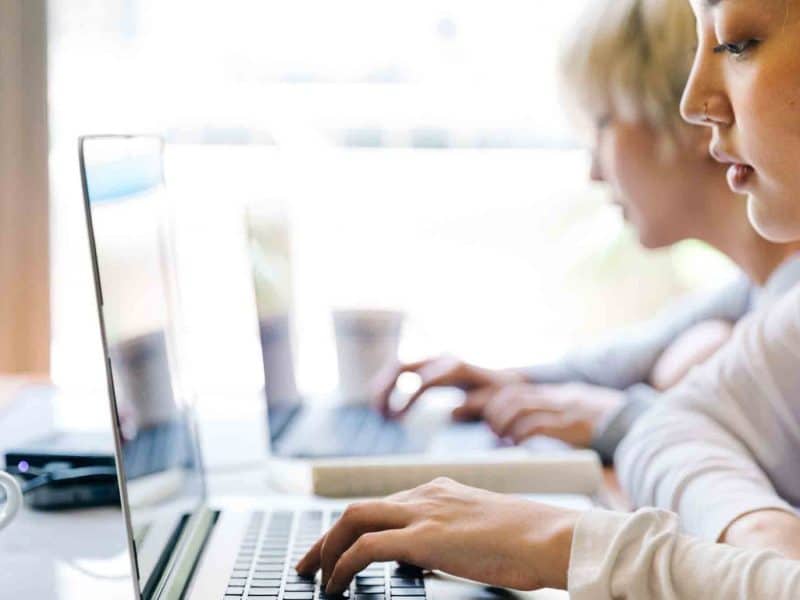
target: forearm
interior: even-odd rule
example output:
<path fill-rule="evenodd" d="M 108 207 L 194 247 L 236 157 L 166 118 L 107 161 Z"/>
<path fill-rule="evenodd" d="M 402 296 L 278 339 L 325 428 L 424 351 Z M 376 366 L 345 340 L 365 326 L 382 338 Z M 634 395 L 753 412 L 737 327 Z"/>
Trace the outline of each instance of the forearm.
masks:
<path fill-rule="evenodd" d="M 719 423 L 701 413 L 678 407 L 660 406 L 643 416 L 620 446 L 615 456 L 617 469 L 621 484 L 634 506 L 652 506 L 679 513 L 684 531 L 710 541 L 716 541 L 733 520 L 749 512 L 767 509 L 791 510 L 788 504 L 777 495 L 771 483 L 743 444 Z"/>
<path fill-rule="evenodd" d="M 568 577 L 568 589 L 573 600 L 637 599 L 672 600 L 703 598 L 707 600 L 766 598 L 781 600 L 800 597 L 800 563 L 786 559 L 775 553 L 737 548 L 698 540 L 679 534 L 675 515 L 652 509 L 645 509 L 633 514 L 610 513 L 605 511 L 590 511 L 582 516 L 575 527 Z"/>
<path fill-rule="evenodd" d="M 658 406 L 641 418 L 618 448 L 615 459 L 622 486 L 636 506 L 650 505 L 678 512 L 684 531 L 715 542 L 731 523 L 745 513 L 767 509 L 792 510 L 784 498 L 797 503 L 800 485 L 795 472 L 800 454 L 797 433 L 798 398 L 797 361 L 800 350 L 800 288 L 796 288 L 768 311 L 763 311 L 738 325 L 730 343 L 675 388 L 664 394 Z"/>

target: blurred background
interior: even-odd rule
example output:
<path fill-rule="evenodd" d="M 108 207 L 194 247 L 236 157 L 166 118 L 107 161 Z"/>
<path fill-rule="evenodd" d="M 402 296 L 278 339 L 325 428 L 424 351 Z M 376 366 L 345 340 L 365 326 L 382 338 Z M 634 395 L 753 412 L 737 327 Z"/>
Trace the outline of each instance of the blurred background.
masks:
<path fill-rule="evenodd" d="M 569 348 L 646 317 L 687 291 L 716 286 L 731 276 L 731 264 L 704 246 L 689 242 L 663 252 L 643 252 L 600 186 L 588 181 L 589 158 L 569 126 L 558 91 L 556 72 L 559 41 L 588 0 L 566 0 L 543 7 L 527 0 L 405 0 L 166 2 L 155 0 L 4 0 L 0 68 L 16 95 L 0 94 L 3 176 L 0 204 L 0 290 L 22 290 L 0 299 L 4 373 L 43 373 L 73 398 L 59 416 L 63 423 L 84 425 L 93 411 L 89 398 L 105 393 L 105 382 L 77 162 L 77 136 L 92 133 L 158 133 L 167 137 L 167 184 L 180 198 L 195 268 L 187 278 L 186 307 L 198 345 L 196 372 L 209 389 L 223 391 L 234 381 L 259 386 L 260 365 L 236 351 L 252 342 L 254 326 L 244 216 L 249 213 L 277 225 L 274 252 L 291 256 L 290 296 L 296 340 L 298 385 L 305 392 L 325 391 L 337 383 L 330 311 L 335 308 L 394 308 L 407 314 L 400 355 L 407 360 L 445 351 L 487 366 L 513 366 L 555 358 Z"/>

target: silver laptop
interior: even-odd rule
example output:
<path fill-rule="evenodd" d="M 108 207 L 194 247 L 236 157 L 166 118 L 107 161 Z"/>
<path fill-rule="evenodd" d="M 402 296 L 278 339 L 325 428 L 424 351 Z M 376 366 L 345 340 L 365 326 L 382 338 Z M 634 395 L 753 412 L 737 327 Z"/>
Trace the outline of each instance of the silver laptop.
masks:
<path fill-rule="evenodd" d="M 80 139 L 80 164 L 109 390 L 121 501 L 126 523 L 136 598 L 317 600 L 325 598 L 317 580 L 298 576 L 292 566 L 338 517 L 342 507 L 340 503 L 273 495 L 245 498 L 226 506 L 212 502 L 207 495 L 206 477 L 190 401 L 180 359 L 180 303 L 174 285 L 168 202 L 162 177 L 162 143 L 157 137 L 99 136 Z M 393 562 L 370 565 L 355 578 L 348 593 L 350 598 L 429 598 L 433 599 L 513 597 L 517 594 L 437 575 Z M 158 470 L 142 470 L 126 450 L 134 443 L 139 451 L 159 456 Z"/>

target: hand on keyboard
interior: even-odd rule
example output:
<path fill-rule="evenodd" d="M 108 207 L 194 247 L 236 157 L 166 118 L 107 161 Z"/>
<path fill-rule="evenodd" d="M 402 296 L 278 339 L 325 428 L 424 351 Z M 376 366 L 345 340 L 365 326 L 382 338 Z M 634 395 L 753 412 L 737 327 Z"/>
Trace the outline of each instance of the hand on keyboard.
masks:
<path fill-rule="evenodd" d="M 316 542 L 296 566 L 298 574 L 310 576 L 321 568 L 323 585 L 328 595 L 345 591 L 353 577 L 371 563 L 395 560 L 497 586 L 525 589 L 545 587 L 565 587 L 572 535 L 579 512 L 535 503 L 522 499 L 467 487 L 447 479 L 440 478 L 426 485 L 379 500 L 362 502 L 351 505 L 327 533 Z"/>
<path fill-rule="evenodd" d="M 486 386 L 495 386 L 524 380 L 523 374 L 513 371 L 484 369 L 447 355 L 415 362 L 390 365 L 376 376 L 373 386 L 376 406 L 386 417 L 397 418 L 406 413 L 425 391 L 435 387 L 456 387 L 465 390 L 472 390 Z M 405 373 L 416 373 L 420 379 L 419 387 L 409 396 L 405 406 L 395 410 L 391 405 L 390 399 L 400 377 Z"/>

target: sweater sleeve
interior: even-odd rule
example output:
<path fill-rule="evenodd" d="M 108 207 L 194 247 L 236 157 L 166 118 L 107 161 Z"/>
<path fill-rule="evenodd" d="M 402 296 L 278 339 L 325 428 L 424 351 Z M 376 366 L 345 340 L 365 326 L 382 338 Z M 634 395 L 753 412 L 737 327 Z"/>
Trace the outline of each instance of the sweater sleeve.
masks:
<path fill-rule="evenodd" d="M 664 351 L 675 339 L 689 328 L 701 322 L 714 319 L 736 322 L 746 314 L 749 309 L 753 288 L 743 276 L 711 295 L 690 297 L 669 308 L 653 319 L 626 330 L 617 332 L 598 344 L 568 354 L 561 361 L 522 368 L 523 374 L 533 383 L 555 383 L 580 382 L 623 390 L 635 385 L 647 382 L 658 359 Z"/>
<path fill-rule="evenodd" d="M 633 514 L 626 514 L 595 510 L 587 512 L 579 519 L 573 536 L 568 579 L 568 589 L 572 600 L 638 599 L 649 600 L 729 600 L 763 598 L 786 600 L 800 598 L 800 562 L 787 559 L 774 552 L 749 550 L 700 540 L 679 534 L 676 515 L 655 509 L 643 509 Z"/>
<path fill-rule="evenodd" d="M 615 459 L 621 483 L 635 506 L 651 505 L 677 512 L 684 531 L 714 542 L 735 518 L 753 510 L 772 508 L 792 511 L 790 504 L 800 504 L 800 479 L 797 475 L 797 466 L 800 462 L 800 379 L 797 375 L 800 367 L 800 284 L 768 310 L 763 310 L 742 321 L 735 329 L 732 340 L 708 362 L 694 369 L 680 385 L 662 396 L 659 405 L 640 418 L 618 448 Z"/>

